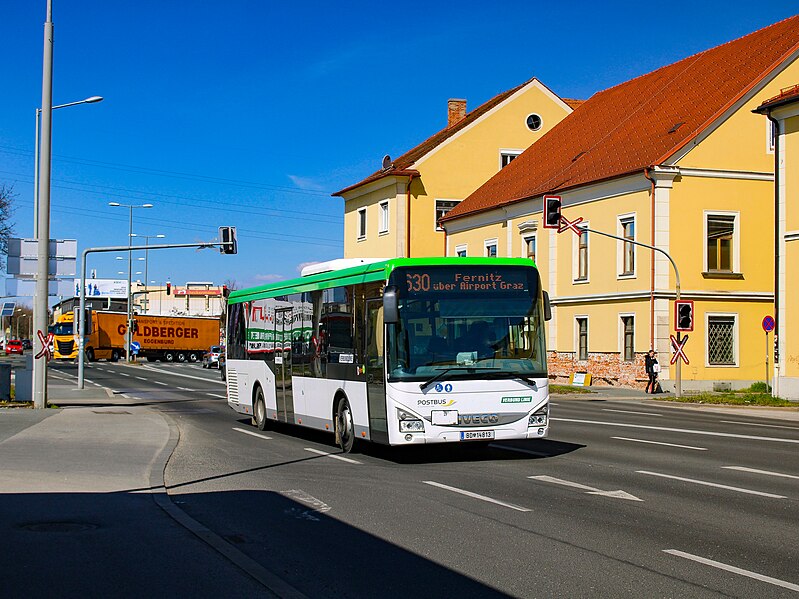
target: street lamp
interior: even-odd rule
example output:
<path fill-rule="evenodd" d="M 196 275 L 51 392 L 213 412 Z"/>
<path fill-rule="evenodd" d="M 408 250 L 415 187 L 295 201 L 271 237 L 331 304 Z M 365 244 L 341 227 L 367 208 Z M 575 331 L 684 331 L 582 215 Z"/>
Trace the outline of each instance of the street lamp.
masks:
<path fill-rule="evenodd" d="M 127 322 L 125 340 L 126 338 L 126 362 L 130 362 L 131 354 L 130 347 L 132 340 L 132 302 L 131 285 L 132 263 L 132 243 L 133 233 L 132 220 L 134 208 L 152 208 L 154 204 L 148 203 L 138 205 L 130 204 L 122 204 L 118 202 L 109 202 L 108 205 L 112 207 L 124 207 L 129 209 L 128 260 L 127 315 Z"/>
<path fill-rule="evenodd" d="M 156 239 L 161 239 L 167 237 L 163 234 L 157 234 L 155 235 L 142 235 L 138 236 L 145 239 L 145 291 L 149 290 L 148 289 L 148 251 L 149 239 L 153 238 Z M 149 313 L 149 295 L 145 295 L 145 314 Z"/>
<path fill-rule="evenodd" d="M 39 147 L 40 137 L 39 132 L 42 108 L 35 108 L 35 151 L 34 174 L 34 218 L 33 237 L 38 239 L 38 203 L 39 199 L 38 194 L 39 166 Z M 97 96 L 92 96 L 83 100 L 52 106 L 51 110 L 83 104 L 95 103 L 103 101 L 103 97 Z"/>

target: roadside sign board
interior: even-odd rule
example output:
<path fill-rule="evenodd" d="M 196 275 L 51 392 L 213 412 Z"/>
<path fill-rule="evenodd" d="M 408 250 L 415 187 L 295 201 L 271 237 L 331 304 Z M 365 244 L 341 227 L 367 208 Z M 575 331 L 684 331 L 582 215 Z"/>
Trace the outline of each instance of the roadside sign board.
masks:
<path fill-rule="evenodd" d="M 141 346 L 139 342 L 133 341 L 130 345 L 130 347 L 131 353 L 135 355 L 139 353 Z"/>
<path fill-rule="evenodd" d="M 16 302 L 3 302 L 2 309 L 0 312 L 0 317 L 12 317 L 16 306 Z"/>
<path fill-rule="evenodd" d="M 128 289 L 127 280 L 113 279 L 85 279 L 85 289 L 87 297 L 106 297 L 127 298 L 128 294 Z M 81 279 L 77 278 L 74 281 L 74 287 L 73 291 L 74 297 L 80 297 L 80 283 Z"/>
<path fill-rule="evenodd" d="M 763 330 L 767 333 L 773 331 L 775 327 L 775 320 L 772 316 L 768 315 L 763 318 L 762 325 Z"/>

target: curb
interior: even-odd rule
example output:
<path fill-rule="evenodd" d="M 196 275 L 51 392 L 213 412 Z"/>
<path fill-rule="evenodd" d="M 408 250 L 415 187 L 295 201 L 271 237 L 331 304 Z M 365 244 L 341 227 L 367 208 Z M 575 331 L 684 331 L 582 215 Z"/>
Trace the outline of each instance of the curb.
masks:
<path fill-rule="evenodd" d="M 169 428 L 169 439 L 158 455 L 151 462 L 149 481 L 154 502 L 174 520 L 227 559 L 233 564 L 262 585 L 276 598 L 309 599 L 307 596 L 272 572 L 239 550 L 202 524 L 194 519 L 173 503 L 166 489 L 164 477 L 165 469 L 180 439 L 180 432 L 173 419 L 160 411 L 156 410 L 166 422 Z"/>

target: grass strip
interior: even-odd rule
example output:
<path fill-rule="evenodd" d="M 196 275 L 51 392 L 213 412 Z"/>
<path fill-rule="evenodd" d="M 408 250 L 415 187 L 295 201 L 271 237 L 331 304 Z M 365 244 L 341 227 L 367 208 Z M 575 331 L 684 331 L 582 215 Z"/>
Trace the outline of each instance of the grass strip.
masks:
<path fill-rule="evenodd" d="M 550 384 L 549 389 L 550 393 L 555 394 L 589 394 L 594 392 L 586 388 L 582 387 L 578 387 L 566 385 L 562 385 Z"/>

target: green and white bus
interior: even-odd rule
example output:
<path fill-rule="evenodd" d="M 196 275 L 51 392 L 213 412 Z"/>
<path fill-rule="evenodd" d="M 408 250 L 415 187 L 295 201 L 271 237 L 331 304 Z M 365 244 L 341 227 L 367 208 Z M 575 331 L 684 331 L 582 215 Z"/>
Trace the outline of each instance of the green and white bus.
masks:
<path fill-rule="evenodd" d="M 530 259 L 460 258 L 337 260 L 305 268 L 300 278 L 232 292 L 227 301 L 227 402 L 237 412 L 250 415 L 261 431 L 278 421 L 329 431 L 346 453 L 357 439 L 392 445 L 535 438 L 547 436 L 549 395 L 544 328 L 550 312 L 548 296 L 541 288 L 539 273 Z"/>

